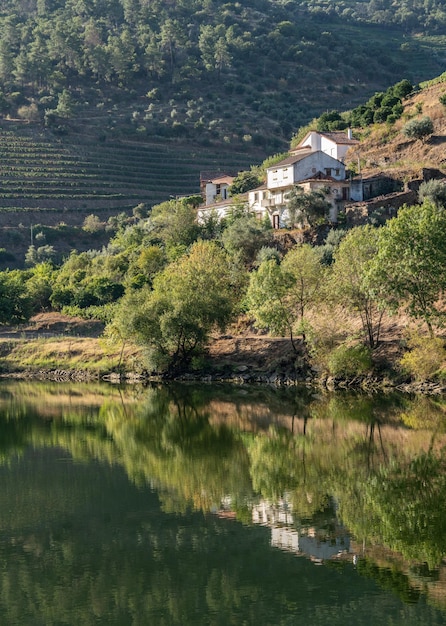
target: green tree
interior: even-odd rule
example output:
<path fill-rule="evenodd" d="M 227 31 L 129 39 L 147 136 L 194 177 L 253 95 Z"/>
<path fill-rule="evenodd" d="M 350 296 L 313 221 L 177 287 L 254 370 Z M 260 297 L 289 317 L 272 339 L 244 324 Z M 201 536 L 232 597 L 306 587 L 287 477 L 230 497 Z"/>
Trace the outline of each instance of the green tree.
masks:
<path fill-rule="evenodd" d="M 402 99 L 408 96 L 412 92 L 414 88 L 411 82 L 407 79 L 403 79 L 403 80 L 395 84 L 392 89 L 393 93 L 397 98 Z"/>
<path fill-rule="evenodd" d="M 379 296 L 382 288 L 378 276 L 371 273 L 371 269 L 378 250 L 379 230 L 369 225 L 357 227 L 348 232 L 334 252 L 334 262 L 331 280 L 331 293 L 340 304 L 351 312 L 359 314 L 366 337 L 371 348 L 376 347 L 379 341 L 380 332 L 383 313 Z"/>
<path fill-rule="evenodd" d="M 290 227 L 301 226 L 307 226 L 312 227 L 327 221 L 331 205 L 326 199 L 326 195 L 323 190 L 312 191 L 307 193 L 300 186 L 296 186 L 288 195 L 288 202 L 287 206 L 288 216 L 287 222 Z"/>
<path fill-rule="evenodd" d="M 55 271 L 52 264 L 48 262 L 44 262 L 34 266 L 28 273 L 29 277 L 26 282 L 26 288 L 27 294 L 30 299 L 33 313 L 36 313 L 50 308 L 50 299 L 52 292 L 52 287 L 54 280 Z"/>
<path fill-rule="evenodd" d="M 21 323 L 28 320 L 32 313 L 31 300 L 28 294 L 25 281 L 26 275 L 18 270 L 0 272 L 0 324 L 5 325 L 9 325 Z"/>
<path fill-rule="evenodd" d="M 322 300 L 327 276 L 327 271 L 320 261 L 322 260 L 321 249 L 312 247 L 308 244 L 296 247 L 289 251 L 284 258 L 282 264 L 283 270 L 291 276 L 292 280 L 292 285 L 289 296 L 290 302 L 294 309 L 300 322 L 302 333 L 305 341 L 306 314 L 309 308 Z"/>
<path fill-rule="evenodd" d="M 161 26 L 160 35 L 160 42 L 162 50 L 164 51 L 167 57 L 172 83 L 174 79 L 174 73 L 178 58 L 178 54 L 185 42 L 185 37 L 179 21 L 168 18 Z"/>
<path fill-rule="evenodd" d="M 75 104 L 73 98 L 68 90 L 64 89 L 58 96 L 58 102 L 57 106 L 55 110 L 56 114 L 64 118 L 69 118 L 73 115 Z"/>
<path fill-rule="evenodd" d="M 30 266 L 49 261 L 53 260 L 56 254 L 54 246 L 50 245 L 45 245 L 36 248 L 33 244 L 28 249 L 25 256 L 25 263 Z"/>
<path fill-rule="evenodd" d="M 257 254 L 261 248 L 268 245 L 272 239 L 272 234 L 270 229 L 265 228 L 265 225 L 261 223 L 252 215 L 246 215 L 234 220 L 224 231 L 222 235 L 222 241 L 225 248 L 234 258 L 238 262 L 246 266 L 250 266 L 255 260 Z"/>
<path fill-rule="evenodd" d="M 197 223 L 197 215 L 195 205 L 195 195 L 190 202 L 188 198 L 183 198 L 173 199 L 154 206 L 151 213 L 150 222 L 153 229 L 153 233 L 165 245 L 167 250 L 171 252 L 171 256 L 175 256 L 175 250 L 183 252 L 198 238 L 201 229 Z"/>
<path fill-rule="evenodd" d="M 259 186 L 262 182 L 260 178 L 252 171 L 241 171 L 234 179 L 231 184 L 229 188 L 229 192 L 231 196 L 235 196 L 239 194 L 244 193 Z"/>
<path fill-rule="evenodd" d="M 292 285 L 292 277 L 278 264 L 276 260 L 272 259 L 262 262 L 257 271 L 251 273 L 247 294 L 248 311 L 254 318 L 257 327 L 268 328 L 270 332 L 281 336 L 289 335 L 293 348 L 297 351 L 297 347 L 294 337 L 294 328 L 297 317 L 297 312 L 295 308 L 289 305 L 288 295 Z"/>
<path fill-rule="evenodd" d="M 11 44 L 3 39 L 0 42 L 0 79 L 3 84 L 7 83 L 11 79 L 14 68 L 14 55 L 12 51 Z"/>
<path fill-rule="evenodd" d="M 105 223 L 101 221 L 98 216 L 94 214 L 90 214 L 85 218 L 83 223 L 82 228 L 85 232 L 92 233 L 97 233 L 105 229 Z"/>
<path fill-rule="evenodd" d="M 386 288 L 380 295 L 381 300 L 389 307 L 396 311 L 401 306 L 411 317 L 425 321 L 431 335 L 433 335 L 433 325 L 443 323 L 444 311 L 440 299 L 446 288 L 446 274 L 444 270 L 446 266 L 446 211 L 427 201 L 421 206 L 407 206 L 400 209 L 397 217 L 391 220 L 381 229 L 378 244 L 378 251 L 373 263 L 373 273 Z"/>
<path fill-rule="evenodd" d="M 294 339 L 294 332 L 301 331 L 305 341 L 305 318 L 308 308 L 320 301 L 326 269 L 321 264 L 321 256 L 320 251 L 307 244 L 289 251 L 280 266 L 274 259 L 263 261 L 257 271 L 251 274 L 247 295 L 247 300 L 250 314 L 254 316 L 256 325 L 266 327 L 273 333 L 281 335 L 289 335 L 293 348 L 297 351 L 297 346 Z"/>
<path fill-rule="evenodd" d="M 234 291 L 229 260 L 226 254 L 213 242 L 201 242 L 194 243 L 189 254 L 172 263 L 154 278 L 153 291 L 143 290 L 131 293 L 122 300 L 118 316 L 121 321 L 121 336 L 132 336 L 147 349 L 148 367 L 171 374 L 176 373 L 189 364 L 192 357 L 201 351 L 208 340 L 209 334 L 215 327 L 223 329 L 231 317 L 234 304 Z"/>

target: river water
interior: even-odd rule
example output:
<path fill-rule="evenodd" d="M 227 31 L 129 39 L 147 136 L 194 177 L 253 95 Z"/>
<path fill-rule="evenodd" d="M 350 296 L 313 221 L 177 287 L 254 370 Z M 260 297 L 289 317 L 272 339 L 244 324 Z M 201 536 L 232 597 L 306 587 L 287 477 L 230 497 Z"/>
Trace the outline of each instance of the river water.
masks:
<path fill-rule="evenodd" d="M 446 624 L 446 400 L 395 395 L 318 394 L 307 390 L 184 385 L 145 388 L 18 382 L 1 382 L 0 387 L 0 624 L 13 625 L 182 625 L 301 625 L 431 625 Z"/>

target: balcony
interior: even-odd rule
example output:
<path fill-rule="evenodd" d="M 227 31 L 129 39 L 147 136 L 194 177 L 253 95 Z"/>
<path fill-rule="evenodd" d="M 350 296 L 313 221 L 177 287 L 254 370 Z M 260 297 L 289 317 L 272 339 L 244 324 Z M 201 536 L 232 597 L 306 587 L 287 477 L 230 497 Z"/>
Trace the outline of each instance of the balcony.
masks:
<path fill-rule="evenodd" d="M 274 199 L 265 199 L 261 200 L 261 206 L 264 208 L 270 208 L 276 206 L 276 203 Z"/>

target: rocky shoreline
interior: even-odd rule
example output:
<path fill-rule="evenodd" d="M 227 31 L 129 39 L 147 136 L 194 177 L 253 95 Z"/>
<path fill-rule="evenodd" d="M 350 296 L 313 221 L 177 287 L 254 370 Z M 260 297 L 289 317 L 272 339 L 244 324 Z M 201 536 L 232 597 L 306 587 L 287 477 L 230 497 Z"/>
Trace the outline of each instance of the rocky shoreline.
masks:
<path fill-rule="evenodd" d="M 106 382 L 114 384 L 146 384 L 152 382 L 189 382 L 210 384 L 215 383 L 226 383 L 238 385 L 266 385 L 280 387 L 304 386 L 322 389 L 329 392 L 344 391 L 348 390 L 366 393 L 374 393 L 386 391 L 397 391 L 408 394 L 440 395 L 446 393 L 446 383 L 434 381 L 425 381 L 421 382 L 411 381 L 392 380 L 386 377 L 370 376 L 358 376 L 351 378 L 344 378 L 328 376 L 307 375 L 289 376 L 279 374 L 275 372 L 257 374 L 251 371 L 241 371 L 235 372 L 231 375 L 209 374 L 202 372 L 193 373 L 189 372 L 172 378 L 168 378 L 158 375 L 151 375 L 134 372 L 116 372 L 102 373 L 83 370 L 41 369 L 36 371 L 29 370 L 6 373 L 2 373 L 0 377 L 6 379 L 46 380 L 56 382 Z"/>

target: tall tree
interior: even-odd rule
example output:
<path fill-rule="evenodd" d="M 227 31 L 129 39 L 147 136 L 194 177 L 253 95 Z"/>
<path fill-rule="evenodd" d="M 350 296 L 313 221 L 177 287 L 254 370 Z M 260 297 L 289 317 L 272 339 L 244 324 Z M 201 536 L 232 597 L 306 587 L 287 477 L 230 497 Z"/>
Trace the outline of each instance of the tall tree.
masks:
<path fill-rule="evenodd" d="M 298 185 L 288 194 L 288 202 L 287 206 L 288 216 L 288 222 L 291 227 L 297 226 L 308 226 L 312 227 L 316 225 L 327 221 L 331 205 L 326 199 L 326 195 L 323 190 L 319 190 L 306 192 Z"/>
<path fill-rule="evenodd" d="M 353 313 L 359 314 L 363 328 L 371 348 L 376 347 L 379 341 L 383 309 L 380 305 L 381 301 L 379 297 L 383 292 L 384 284 L 379 282 L 380 276 L 376 274 L 372 275 L 371 269 L 378 250 L 379 230 L 367 225 L 351 229 L 340 243 L 334 254 L 334 263 L 331 283 L 332 287 L 331 292 L 342 306 L 344 306 Z"/>
<path fill-rule="evenodd" d="M 294 338 L 295 332 L 301 332 L 305 341 L 305 319 L 308 307 L 315 304 L 320 300 L 324 281 L 327 270 L 321 263 L 321 255 L 319 251 L 306 244 L 289 251 L 281 265 L 274 260 L 268 260 L 261 263 L 258 271 L 251 274 L 247 297 L 250 312 L 256 320 L 257 325 L 268 327 L 272 333 L 289 336 L 294 350 L 298 349 Z"/>
<path fill-rule="evenodd" d="M 434 326 L 443 323 L 445 314 L 442 299 L 446 286 L 446 211 L 425 200 L 423 206 L 407 206 L 400 209 L 397 217 L 392 219 L 381 229 L 378 245 L 378 252 L 374 259 L 373 266 L 374 275 L 387 287 L 380 296 L 385 304 L 395 310 L 401 306 L 412 317 L 425 322 L 432 336 L 434 332 Z"/>
<path fill-rule="evenodd" d="M 195 243 L 188 255 L 171 264 L 154 278 L 152 291 L 143 290 L 137 293 L 132 293 L 123 299 L 120 310 L 124 311 L 124 315 L 118 313 L 118 318 L 125 327 L 121 329 L 121 335 L 133 337 L 146 348 L 149 358 L 148 363 L 151 368 L 169 373 L 176 373 L 189 363 L 193 355 L 202 350 L 208 339 L 210 331 L 216 327 L 223 329 L 231 317 L 234 303 L 234 293 L 230 262 L 226 254 L 213 242 L 202 242 Z"/>

